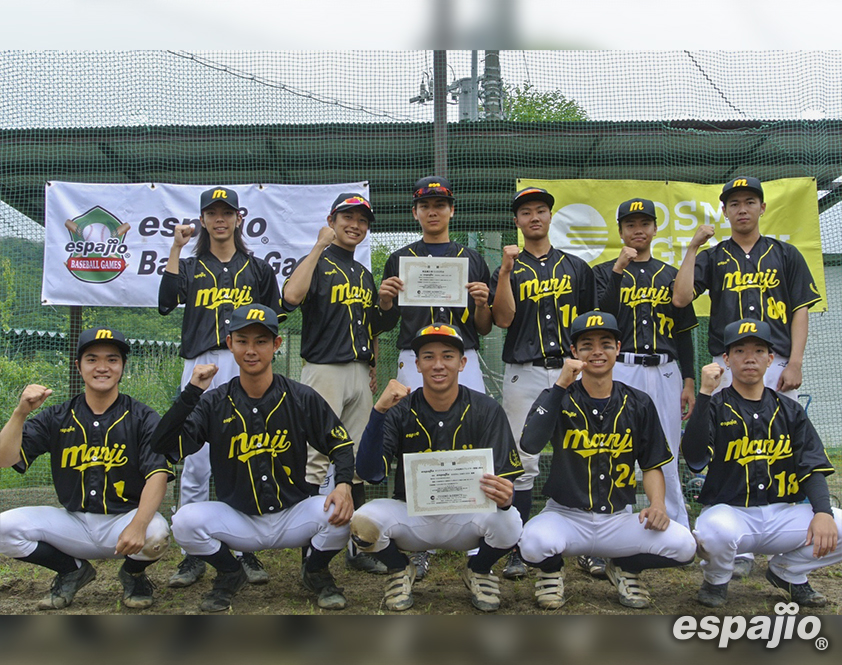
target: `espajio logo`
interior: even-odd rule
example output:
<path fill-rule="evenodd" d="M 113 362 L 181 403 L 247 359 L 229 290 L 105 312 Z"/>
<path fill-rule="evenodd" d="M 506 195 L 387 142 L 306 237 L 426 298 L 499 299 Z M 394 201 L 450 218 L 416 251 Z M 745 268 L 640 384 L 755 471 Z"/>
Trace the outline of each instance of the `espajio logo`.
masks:
<path fill-rule="evenodd" d="M 131 228 L 130 224 L 121 222 L 118 218 L 100 206 L 96 206 L 79 216 L 66 221 L 65 226 L 70 236 L 70 241 L 65 246 L 65 250 L 69 255 L 65 265 L 74 277 L 81 281 L 91 283 L 107 283 L 118 277 L 127 267 L 125 256 L 128 251 L 125 241 L 125 236 Z"/>
<path fill-rule="evenodd" d="M 598 211 L 589 205 L 581 203 L 575 203 L 563 207 L 556 211 L 552 218 L 549 231 L 549 237 L 552 245 L 564 251 L 569 252 L 588 262 L 592 261 L 601 255 L 605 249 L 608 241 L 608 228 L 606 222 Z"/>
<path fill-rule="evenodd" d="M 774 608 L 776 616 L 757 616 L 749 618 L 742 616 L 705 616 L 698 620 L 692 616 L 683 616 L 677 619 L 673 627 L 673 636 L 679 640 L 688 640 L 694 638 L 705 640 L 718 640 L 718 648 L 725 648 L 731 640 L 745 639 L 763 641 L 769 649 L 779 646 L 782 641 L 795 639 L 808 640 L 815 640 L 815 647 L 822 652 L 830 645 L 827 638 L 819 635 L 822 627 L 820 619 L 815 616 L 803 616 L 796 619 L 799 609 L 799 604 L 778 602 Z"/>

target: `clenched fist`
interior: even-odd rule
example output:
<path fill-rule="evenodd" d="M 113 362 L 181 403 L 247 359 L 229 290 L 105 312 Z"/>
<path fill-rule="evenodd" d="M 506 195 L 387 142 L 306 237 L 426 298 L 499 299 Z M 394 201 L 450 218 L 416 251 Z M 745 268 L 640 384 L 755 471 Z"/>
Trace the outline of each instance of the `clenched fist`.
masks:
<path fill-rule="evenodd" d="M 182 247 L 187 244 L 193 233 L 194 228 L 191 224 L 183 225 L 179 224 L 174 227 L 173 234 L 173 244 L 177 247 Z"/>
<path fill-rule="evenodd" d="M 711 363 L 704 366 L 701 371 L 701 377 L 700 394 L 711 395 L 715 389 L 719 386 L 722 374 L 724 373 L 724 369 L 716 363 Z"/>
<path fill-rule="evenodd" d="M 218 371 L 218 366 L 214 364 L 201 364 L 194 367 L 190 383 L 198 387 L 204 391 L 210 386 L 213 378 Z"/>
<path fill-rule="evenodd" d="M 714 236 L 715 230 L 712 225 L 701 225 L 695 233 L 689 245 L 689 249 L 697 249 L 705 244 L 708 240 Z"/>
<path fill-rule="evenodd" d="M 397 404 L 411 393 L 410 388 L 402 384 L 395 379 L 391 379 L 374 406 L 375 410 L 381 413 L 384 413 Z"/>

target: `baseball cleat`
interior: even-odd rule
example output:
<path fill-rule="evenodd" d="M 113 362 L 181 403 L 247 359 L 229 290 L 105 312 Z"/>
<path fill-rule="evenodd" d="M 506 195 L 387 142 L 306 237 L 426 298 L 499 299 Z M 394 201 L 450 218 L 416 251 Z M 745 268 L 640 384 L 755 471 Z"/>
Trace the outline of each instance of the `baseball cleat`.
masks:
<path fill-rule="evenodd" d="M 192 555 L 187 555 L 178 566 L 177 572 L 172 575 L 168 582 L 168 587 L 173 588 L 181 588 L 189 586 L 193 584 L 205 574 L 206 566 L 205 562 Z"/>
<path fill-rule="evenodd" d="M 95 579 L 97 574 L 92 565 L 86 560 L 82 560 L 82 565 L 71 573 L 57 574 L 52 584 L 49 594 L 38 603 L 38 610 L 64 609 L 69 606 L 80 589 Z"/>
<path fill-rule="evenodd" d="M 812 588 L 808 582 L 797 584 L 787 582 L 774 573 L 771 568 L 767 568 L 765 575 L 766 579 L 774 586 L 784 591 L 790 596 L 790 600 L 802 607 L 824 607 L 827 603 L 826 597 Z"/>
<path fill-rule="evenodd" d="M 564 596 L 564 574 L 563 570 L 548 572 L 537 570 L 537 580 L 535 584 L 535 592 L 536 601 L 539 607 L 546 610 L 555 610 L 560 608 L 565 604 L 567 599 Z"/>
<path fill-rule="evenodd" d="M 225 611 L 231 608 L 232 600 L 235 594 L 247 584 L 247 575 L 241 565 L 236 571 L 225 573 L 218 571 L 211 591 L 204 596 L 200 606 L 201 611 L 206 612 L 216 612 Z"/>
<path fill-rule="evenodd" d="M 412 593 L 412 586 L 416 578 L 416 572 L 414 564 L 411 561 L 406 568 L 391 571 L 387 580 L 384 601 L 386 608 L 392 611 L 404 611 L 410 609 L 414 603 L 414 599 Z"/>
<path fill-rule="evenodd" d="M 579 556 L 577 559 L 577 565 L 582 569 L 587 572 L 593 577 L 600 579 L 606 579 L 605 567 L 606 568 L 605 560 L 599 557 L 585 556 Z"/>
<path fill-rule="evenodd" d="M 650 607 L 650 597 L 649 593 L 639 578 L 639 574 L 625 571 L 615 565 L 612 560 L 606 561 L 605 571 L 608 578 L 618 589 L 620 605 L 635 609 L 644 609 Z"/>
<path fill-rule="evenodd" d="M 246 574 L 249 584 L 256 585 L 262 585 L 269 583 L 269 576 L 260 560 L 258 558 L 255 553 L 247 552 L 237 557 L 241 564 Z"/>
<path fill-rule="evenodd" d="M 727 600 L 728 582 L 721 584 L 712 584 L 704 580 L 697 594 L 697 602 L 704 606 L 712 608 L 717 608 L 723 606 Z"/>
<path fill-rule="evenodd" d="M 505 567 L 502 574 L 505 579 L 512 579 L 514 580 L 521 579 L 527 576 L 528 570 L 526 565 L 520 556 L 519 552 L 515 549 L 510 553 Z"/>
<path fill-rule="evenodd" d="M 496 611 L 500 605 L 500 597 L 499 578 L 492 573 L 478 573 L 466 567 L 463 571 L 461 576 L 464 583 L 472 594 L 471 603 L 477 609 L 484 612 Z"/>
<path fill-rule="evenodd" d="M 335 581 L 328 568 L 312 571 L 307 571 L 305 566 L 302 566 L 301 575 L 301 580 L 304 587 L 310 591 L 318 594 L 318 598 L 317 603 L 320 608 L 331 610 L 340 610 L 345 608 L 347 604 L 346 598 L 343 594 L 343 589 L 336 586 Z"/>
<path fill-rule="evenodd" d="M 351 569 L 372 574 L 386 574 L 389 570 L 384 563 L 368 553 L 358 551 L 353 555 L 350 546 L 346 551 L 345 558 L 346 566 Z"/>
<path fill-rule="evenodd" d="M 145 609 L 149 607 L 153 604 L 153 583 L 144 572 L 133 574 L 125 570 L 125 566 L 121 566 L 118 573 L 118 578 L 123 587 L 123 605 L 133 609 Z"/>
<path fill-rule="evenodd" d="M 427 575 L 430 565 L 430 554 L 428 551 L 412 552 L 409 556 L 410 561 L 414 564 L 416 573 L 415 576 L 415 581 L 420 581 Z"/>
<path fill-rule="evenodd" d="M 735 559 L 734 568 L 732 575 L 732 579 L 744 579 L 749 577 L 755 565 L 754 559 L 747 557 L 739 557 Z"/>

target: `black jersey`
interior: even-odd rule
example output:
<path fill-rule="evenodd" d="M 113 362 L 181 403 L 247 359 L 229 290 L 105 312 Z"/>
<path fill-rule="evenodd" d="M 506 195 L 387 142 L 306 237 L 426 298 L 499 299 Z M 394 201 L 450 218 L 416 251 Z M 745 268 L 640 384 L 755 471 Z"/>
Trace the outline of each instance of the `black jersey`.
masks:
<path fill-rule="evenodd" d="M 360 361 L 369 362 L 373 356 L 372 340 L 384 330 L 385 321 L 376 303 L 377 291 L 371 272 L 354 258 L 354 253 L 331 244 L 322 253 L 314 270 L 309 290 L 300 304 L 302 315 L 301 356 L 308 362 L 322 364 Z M 291 311 L 295 308 L 284 303 L 284 310 Z"/>
<path fill-rule="evenodd" d="M 523 250 L 515 260 L 510 279 L 515 305 L 514 319 L 507 331 L 502 355 L 504 362 L 522 364 L 553 356 L 570 356 L 571 337 L 569 332 L 571 323 L 579 314 L 592 310 L 595 304 L 595 292 L 593 272 L 586 262 L 575 256 L 552 247 L 545 257 L 536 257 Z M 492 277 L 490 303 L 494 300 L 500 271 L 499 266 Z"/>
<path fill-rule="evenodd" d="M 800 404 L 795 400 L 780 397 L 773 389 L 765 388 L 760 401 L 748 400 L 740 395 L 732 385 L 712 396 L 699 395 L 682 440 L 682 451 L 688 465 L 697 472 L 708 466 L 705 481 L 699 497 L 700 504 L 710 505 L 723 503 L 735 506 L 760 506 L 775 503 L 795 503 L 806 497 L 800 485 L 813 473 L 831 474 L 834 470 L 816 431 Z"/>
<path fill-rule="evenodd" d="M 392 308 L 383 312 L 386 321 L 385 329 L 390 329 L 395 326 L 400 316 L 400 328 L 397 344 L 398 349 L 410 349 L 412 340 L 420 328 L 433 323 L 445 323 L 458 327 L 463 337 L 465 350 L 478 348 L 479 338 L 474 321 L 476 304 L 469 295 L 467 308 L 449 307 L 399 307 L 395 298 Z M 467 257 L 469 261 L 468 281 L 489 284 L 490 274 L 488 267 L 479 253 L 458 243 L 451 242 L 442 256 L 449 257 Z M 432 256 L 422 239 L 392 253 L 384 266 L 383 279 L 399 275 L 399 257 L 404 256 Z"/>
<path fill-rule="evenodd" d="M 221 262 L 211 253 L 179 260 L 179 275 L 164 272 L 159 289 L 159 313 L 163 315 L 170 314 L 180 303 L 185 305 L 182 329 L 180 355 L 187 359 L 194 358 L 209 350 L 225 348 L 230 316 L 234 309 L 255 303 L 262 304 L 278 312 L 279 323 L 287 317 L 282 311 L 278 283 L 272 268 L 263 260 L 238 251 L 228 263 Z"/>
<path fill-rule="evenodd" d="M 527 417 L 521 440 L 522 450 L 537 455 L 549 441 L 552 445 L 553 455 L 549 476 L 544 487 L 544 494 L 564 506 L 608 514 L 621 511 L 636 500 L 635 461 L 645 471 L 657 468 L 670 462 L 673 458 L 666 441 L 655 407 L 649 395 L 614 380 L 611 395 L 604 407 L 597 406 L 579 381 L 574 381 L 567 389 L 554 386 L 540 394 Z"/>
<path fill-rule="evenodd" d="M 174 476 L 171 467 L 163 456 L 154 452 L 151 445 L 153 433 L 160 419 L 153 409 L 121 393 L 104 414 L 93 414 L 83 393 L 60 405 L 50 406 L 25 422 L 22 435 L 21 461 L 12 468 L 23 474 L 40 454 L 49 453 L 53 482 L 60 502 L 68 511 L 107 514 L 125 513 L 137 508 L 147 480 L 151 475 L 161 472 Z"/>
<path fill-rule="evenodd" d="M 676 336 L 697 326 L 698 322 L 692 304 L 680 309 L 672 305 L 672 292 L 677 269 L 657 259 L 652 258 L 647 261 L 630 262 L 621 275 L 613 271 L 616 260 L 605 262 L 594 267 L 598 304 L 600 310 L 611 313 L 616 317 L 622 334 L 620 351 L 639 354 L 667 354 L 672 361 L 678 359 Z"/>
<path fill-rule="evenodd" d="M 336 465 L 336 483 L 351 483 L 354 470 L 353 443 L 339 420 L 323 398 L 311 388 L 275 373 L 271 387 L 258 399 L 250 398 L 242 388 L 238 377 L 204 394 L 190 383 L 161 421 L 155 433 L 155 448 L 174 462 L 196 452 L 208 441 L 210 448 L 210 460 L 217 498 L 240 512 L 253 515 L 269 514 L 289 507 L 311 496 L 311 488 L 305 479 L 307 444 L 329 457 Z"/>
<path fill-rule="evenodd" d="M 394 495 L 396 499 L 405 500 L 406 494 L 404 479 L 403 455 L 408 453 L 487 448 L 493 449 L 494 474 L 512 480 L 524 472 L 505 413 L 502 408 L 493 398 L 460 385 L 457 399 L 447 412 L 434 411 L 424 397 L 422 387 L 383 414 L 372 409 L 372 419 L 375 425 L 382 425 L 382 462 L 385 466 L 380 478 L 387 476 L 393 458 L 397 459 Z M 364 448 L 369 446 L 367 439 L 371 431 L 368 427 L 362 439 L 360 456 L 365 455 Z"/>
<path fill-rule="evenodd" d="M 709 290 L 711 301 L 711 312 L 709 324 L 709 350 L 712 356 L 722 355 L 726 350 L 723 340 L 723 330 L 728 323 L 745 318 L 767 321 L 772 329 L 772 343 L 775 353 L 785 357 L 791 355 L 791 325 L 793 313 L 803 307 L 809 307 L 822 300 L 804 257 L 793 245 L 762 235 L 748 254 L 733 240 L 729 238 L 699 253 L 696 260 L 695 271 L 694 298 Z"/>

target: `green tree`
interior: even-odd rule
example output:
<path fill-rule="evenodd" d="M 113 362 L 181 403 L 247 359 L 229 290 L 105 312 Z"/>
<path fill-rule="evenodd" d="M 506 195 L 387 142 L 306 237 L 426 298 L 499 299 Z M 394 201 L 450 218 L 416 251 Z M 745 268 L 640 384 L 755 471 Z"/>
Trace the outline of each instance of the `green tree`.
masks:
<path fill-rule="evenodd" d="M 574 100 L 568 98 L 560 90 L 539 91 L 530 83 L 525 83 L 521 85 L 512 86 L 504 83 L 503 107 L 505 120 L 523 122 L 540 122 L 583 121 L 589 119 L 585 110 Z"/>

